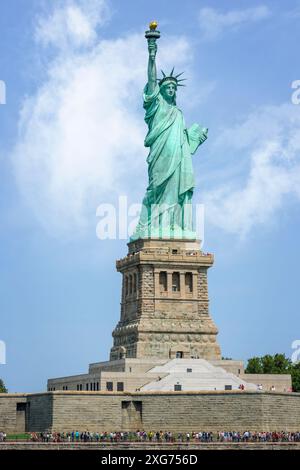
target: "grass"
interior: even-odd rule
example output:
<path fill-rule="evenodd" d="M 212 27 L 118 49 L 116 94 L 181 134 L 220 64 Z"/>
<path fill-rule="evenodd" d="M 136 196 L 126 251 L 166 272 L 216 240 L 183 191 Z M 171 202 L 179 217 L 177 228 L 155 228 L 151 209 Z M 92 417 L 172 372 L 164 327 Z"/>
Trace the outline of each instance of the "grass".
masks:
<path fill-rule="evenodd" d="M 30 438 L 30 434 L 24 433 L 20 433 L 18 434 L 8 434 L 6 438 L 6 440 L 14 440 L 12 441 L 21 440 L 29 440 Z"/>

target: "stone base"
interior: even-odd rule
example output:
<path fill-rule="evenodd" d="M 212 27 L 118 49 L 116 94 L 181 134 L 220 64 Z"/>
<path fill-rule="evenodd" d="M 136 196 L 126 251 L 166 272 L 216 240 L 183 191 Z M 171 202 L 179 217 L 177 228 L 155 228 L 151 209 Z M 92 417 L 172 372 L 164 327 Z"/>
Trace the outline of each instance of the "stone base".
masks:
<path fill-rule="evenodd" d="M 129 250 L 128 255 L 117 262 L 117 270 L 123 274 L 121 310 L 121 318 L 113 333 L 114 342 L 110 355 L 110 360 L 116 360 L 123 357 L 142 358 L 158 358 L 171 359 L 176 357 L 193 358 L 202 358 L 210 360 L 216 360 L 221 358 L 220 348 L 216 339 L 218 331 L 209 313 L 209 304 L 207 282 L 207 269 L 213 265 L 213 255 L 201 252 L 200 242 L 195 240 L 175 239 L 139 239 L 128 244 Z"/>

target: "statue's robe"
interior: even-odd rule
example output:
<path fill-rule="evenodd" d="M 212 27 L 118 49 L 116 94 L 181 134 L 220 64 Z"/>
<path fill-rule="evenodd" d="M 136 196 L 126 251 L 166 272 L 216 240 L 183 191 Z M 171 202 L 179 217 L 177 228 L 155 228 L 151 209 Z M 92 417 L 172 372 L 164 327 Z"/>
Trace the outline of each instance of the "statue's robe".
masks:
<path fill-rule="evenodd" d="M 152 219 L 167 213 L 168 217 L 166 219 L 169 227 L 185 229 L 191 231 L 192 227 L 184 226 L 182 208 L 191 202 L 194 186 L 194 176 L 191 153 L 195 151 L 201 142 L 199 141 L 196 146 L 192 147 L 182 112 L 175 104 L 168 104 L 160 92 L 160 87 L 156 85 L 154 93 L 148 94 L 147 84 L 144 90 L 144 98 L 145 120 L 148 126 L 148 131 L 145 141 L 145 146 L 151 148 L 147 160 L 149 182 L 143 202 L 143 205 L 137 230 L 132 239 L 158 235 L 157 230 L 158 223 Z M 202 142 L 207 137 L 202 135 Z M 192 224 L 186 220 L 185 225 Z"/>

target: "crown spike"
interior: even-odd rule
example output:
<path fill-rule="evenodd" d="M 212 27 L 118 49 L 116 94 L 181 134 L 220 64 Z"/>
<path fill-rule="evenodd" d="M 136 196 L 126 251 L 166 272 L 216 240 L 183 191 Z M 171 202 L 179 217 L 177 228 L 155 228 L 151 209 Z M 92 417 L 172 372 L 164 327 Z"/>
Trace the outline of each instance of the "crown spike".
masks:
<path fill-rule="evenodd" d="M 174 66 L 170 74 L 168 75 L 167 76 L 163 70 L 161 70 L 162 74 L 162 78 L 161 79 L 157 79 L 160 87 L 161 86 L 162 86 L 164 82 L 168 81 L 166 80 L 171 80 L 179 86 L 186 86 L 184 85 L 180 85 L 179 81 L 180 82 L 181 82 L 188 79 L 185 78 L 181 79 L 177 79 L 185 72 L 182 72 L 179 74 L 175 76 L 174 73 L 174 68 L 175 70 Z"/>

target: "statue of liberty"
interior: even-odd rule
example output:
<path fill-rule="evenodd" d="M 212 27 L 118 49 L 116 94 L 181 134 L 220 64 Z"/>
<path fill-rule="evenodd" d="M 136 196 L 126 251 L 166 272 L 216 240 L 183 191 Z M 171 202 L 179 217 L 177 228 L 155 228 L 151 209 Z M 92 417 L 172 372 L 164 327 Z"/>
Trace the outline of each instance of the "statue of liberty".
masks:
<path fill-rule="evenodd" d="M 192 198 L 194 187 L 194 175 L 192 161 L 192 156 L 207 137 L 208 128 L 201 128 L 198 124 L 194 124 L 187 130 L 182 112 L 176 105 L 176 98 L 177 88 L 182 85 L 183 79 L 178 78 L 183 74 L 175 75 L 174 70 L 168 75 L 162 71 L 162 79 L 157 79 L 156 59 L 157 47 L 156 41 L 160 36 L 156 22 L 151 22 L 150 30 L 146 32 L 149 53 L 148 66 L 148 81 L 144 89 L 144 98 L 145 120 L 148 126 L 148 131 L 144 143 L 150 150 L 147 158 L 149 182 L 143 202 L 140 218 L 135 232 L 131 238 L 132 241 L 141 238 L 179 238 L 196 239 L 192 224 Z"/>

